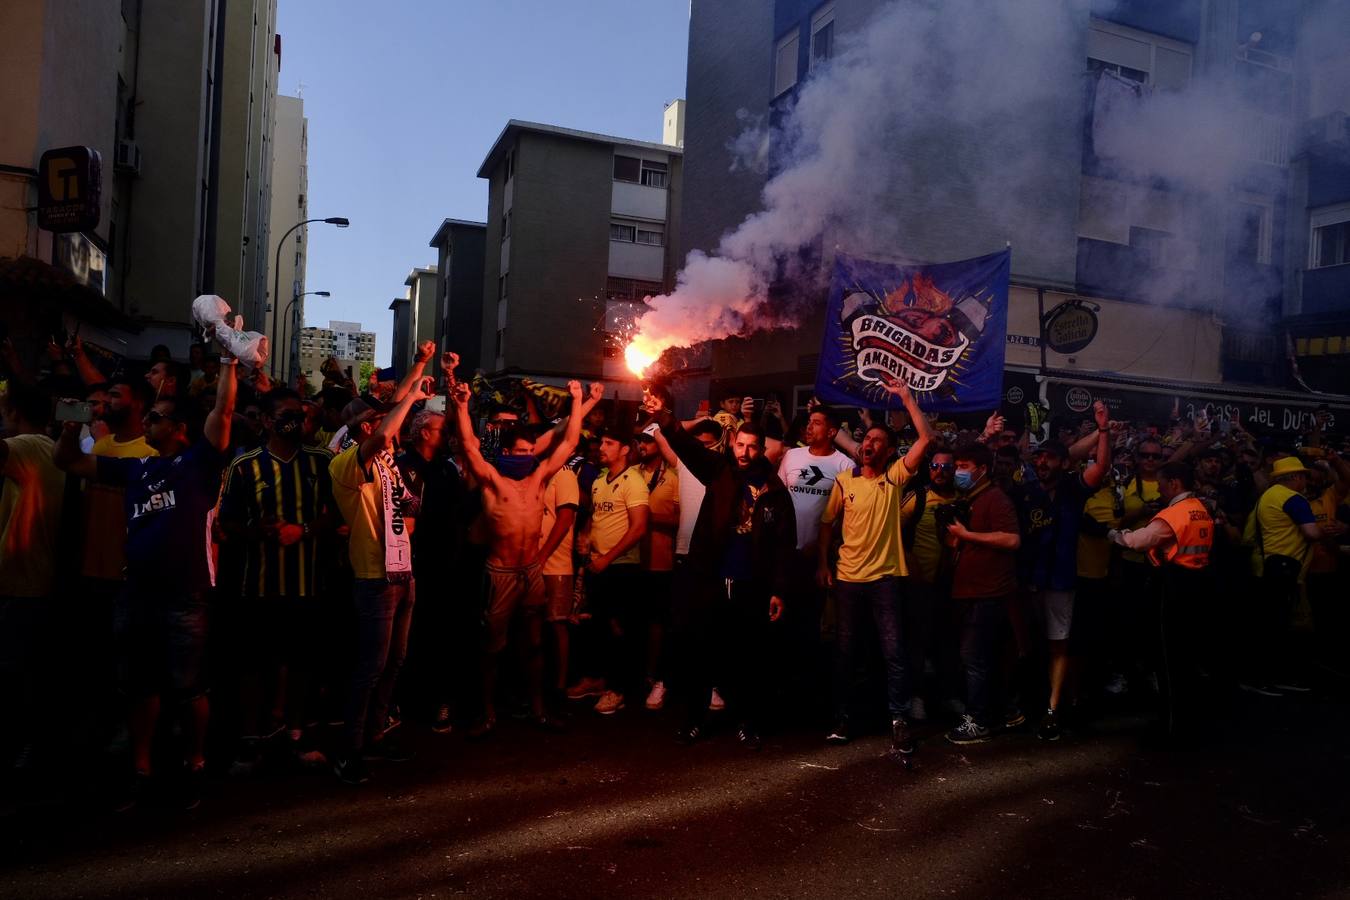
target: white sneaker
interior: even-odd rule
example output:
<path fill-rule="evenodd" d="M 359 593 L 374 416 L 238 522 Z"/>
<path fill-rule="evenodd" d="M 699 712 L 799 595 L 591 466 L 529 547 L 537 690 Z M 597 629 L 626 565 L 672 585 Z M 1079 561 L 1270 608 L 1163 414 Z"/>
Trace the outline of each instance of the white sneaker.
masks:
<path fill-rule="evenodd" d="M 653 684 L 645 702 L 646 709 L 655 711 L 663 708 L 666 691 L 665 684 L 661 681 L 656 681 Z"/>
<path fill-rule="evenodd" d="M 725 702 L 715 686 L 711 692 L 708 709 L 712 711 L 721 711 L 725 709 Z"/>
<path fill-rule="evenodd" d="M 614 691 L 606 691 L 597 702 L 594 708 L 597 713 L 604 715 L 611 715 L 624 708 L 624 696 Z"/>
<path fill-rule="evenodd" d="M 911 698 L 908 717 L 913 722 L 924 722 L 927 720 L 925 703 L 922 698 L 916 696 Z"/>

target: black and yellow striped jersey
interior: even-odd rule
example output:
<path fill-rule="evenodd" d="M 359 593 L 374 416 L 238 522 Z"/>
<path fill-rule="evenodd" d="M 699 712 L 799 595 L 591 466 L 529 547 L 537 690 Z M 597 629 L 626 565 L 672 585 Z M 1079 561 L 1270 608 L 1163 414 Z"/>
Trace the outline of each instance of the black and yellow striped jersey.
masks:
<path fill-rule="evenodd" d="M 259 531 L 283 524 L 312 525 L 334 509 L 328 468 L 331 457 L 326 450 L 302 446 L 289 461 L 275 456 L 264 446 L 236 456 L 227 473 L 220 508 L 221 522 L 248 536 L 242 590 L 247 597 L 308 597 L 316 594 L 316 534 L 312 532 L 290 546 L 282 547 L 275 538 L 258 538 Z"/>

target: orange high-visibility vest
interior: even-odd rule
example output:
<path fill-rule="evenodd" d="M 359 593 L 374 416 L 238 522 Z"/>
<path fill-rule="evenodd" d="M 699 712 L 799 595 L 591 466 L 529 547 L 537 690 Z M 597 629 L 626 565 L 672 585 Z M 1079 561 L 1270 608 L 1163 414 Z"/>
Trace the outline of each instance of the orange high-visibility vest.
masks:
<path fill-rule="evenodd" d="M 1208 565 L 1213 544 L 1215 524 L 1212 517 L 1202 501 L 1194 497 L 1189 497 L 1160 511 L 1154 518 L 1163 520 L 1170 527 L 1175 539 L 1164 546 L 1151 548 L 1148 553 L 1151 562 L 1157 566 L 1170 563 L 1189 569 L 1202 569 Z"/>

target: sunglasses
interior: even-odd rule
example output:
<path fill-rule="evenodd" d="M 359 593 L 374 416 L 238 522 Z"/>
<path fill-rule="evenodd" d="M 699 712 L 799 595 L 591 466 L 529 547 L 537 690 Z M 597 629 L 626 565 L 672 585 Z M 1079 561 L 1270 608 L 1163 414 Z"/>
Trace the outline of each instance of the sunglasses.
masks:
<path fill-rule="evenodd" d="M 1140 459 L 1160 460 L 1164 459 L 1163 454 L 1153 453 L 1142 453 L 1138 454 Z"/>
<path fill-rule="evenodd" d="M 155 423 L 163 421 L 175 421 L 173 417 L 155 410 L 149 410 L 143 415 L 146 422 Z"/>
<path fill-rule="evenodd" d="M 938 463 L 934 462 L 929 464 L 930 470 L 938 471 L 941 470 L 952 470 L 954 466 L 950 463 Z"/>

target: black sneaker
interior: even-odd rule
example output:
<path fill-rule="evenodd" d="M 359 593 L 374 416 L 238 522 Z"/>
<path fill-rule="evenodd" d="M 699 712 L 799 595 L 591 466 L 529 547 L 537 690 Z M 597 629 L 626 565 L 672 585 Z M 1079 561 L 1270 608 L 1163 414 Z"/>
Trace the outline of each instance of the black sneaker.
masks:
<path fill-rule="evenodd" d="M 148 795 L 151 778 L 150 774 L 144 772 L 136 771 L 119 786 L 112 804 L 112 810 L 117 813 L 124 813 L 135 809 Z"/>
<path fill-rule="evenodd" d="M 532 727 L 539 731 L 546 733 L 559 734 L 566 733 L 568 729 L 565 722 L 546 713 L 536 715 L 531 715 L 529 720 Z"/>
<path fill-rule="evenodd" d="M 1286 679 L 1275 683 L 1271 685 L 1276 691 L 1283 693 L 1308 693 L 1312 690 L 1309 686 L 1298 681 Z"/>
<path fill-rule="evenodd" d="M 357 786 L 366 784 L 370 779 L 369 772 L 362 758 L 358 756 L 351 757 L 341 757 L 334 763 L 333 770 L 340 781 L 346 784 Z"/>
<path fill-rule="evenodd" d="M 363 756 L 365 760 L 385 761 L 396 763 L 411 761 L 415 755 L 411 749 L 407 747 L 394 734 L 387 734 L 386 736 L 370 742 L 364 747 Z"/>
<path fill-rule="evenodd" d="M 471 741 L 476 741 L 486 739 L 494 733 L 496 728 L 496 721 L 495 717 L 482 717 L 467 730 L 466 737 Z"/>
<path fill-rule="evenodd" d="M 432 724 L 431 729 L 434 733 L 443 734 L 447 734 L 452 731 L 453 727 L 450 705 L 441 705 L 438 710 Z"/>
<path fill-rule="evenodd" d="M 741 746 L 746 749 L 752 751 L 757 751 L 761 749 L 762 745 L 762 739 L 755 729 L 748 725 L 742 725 L 737 733 L 737 739 Z"/>
<path fill-rule="evenodd" d="M 848 744 L 851 739 L 847 719 L 838 719 L 831 731 L 826 735 L 825 740 L 827 744 L 842 745 Z"/>
<path fill-rule="evenodd" d="M 36 760 L 36 752 L 33 743 L 29 742 L 23 745 L 15 755 L 12 760 L 11 765 L 16 772 L 21 773 L 33 767 Z"/>
<path fill-rule="evenodd" d="M 1283 692 L 1273 686 L 1268 684 L 1255 682 L 1249 683 L 1244 682 L 1238 685 L 1241 690 L 1262 696 L 1274 698 L 1280 698 L 1286 696 Z"/>
<path fill-rule="evenodd" d="M 180 808 L 185 811 L 194 810 L 200 806 L 206 775 L 205 764 L 193 767 L 185 765 L 179 789 L 179 796 Z"/>
<path fill-rule="evenodd" d="M 947 733 L 946 738 L 949 742 L 958 745 L 967 745 L 987 742 L 993 739 L 990 730 L 976 723 L 969 714 L 963 716 L 963 722 Z"/>
<path fill-rule="evenodd" d="M 1015 729 L 1025 724 L 1027 720 L 1025 715 L 1019 707 L 1015 706 L 1005 709 L 1003 727 L 1007 730 Z"/>
<path fill-rule="evenodd" d="M 260 766 L 263 756 L 261 739 L 255 737 L 243 738 L 228 773 L 232 777 L 246 777 L 253 774 Z"/>
<path fill-rule="evenodd" d="M 1062 737 L 1058 714 L 1054 709 L 1048 709 L 1041 720 L 1036 732 L 1039 739 L 1045 741 L 1057 741 Z"/>
<path fill-rule="evenodd" d="M 915 745 L 908 724 L 903 717 L 892 720 L 892 739 L 891 752 L 903 755 L 914 753 Z"/>
<path fill-rule="evenodd" d="M 674 739 L 676 743 L 685 746 L 693 744 L 701 738 L 702 734 L 701 727 L 697 725 L 691 725 L 683 728 L 676 732 Z"/>

